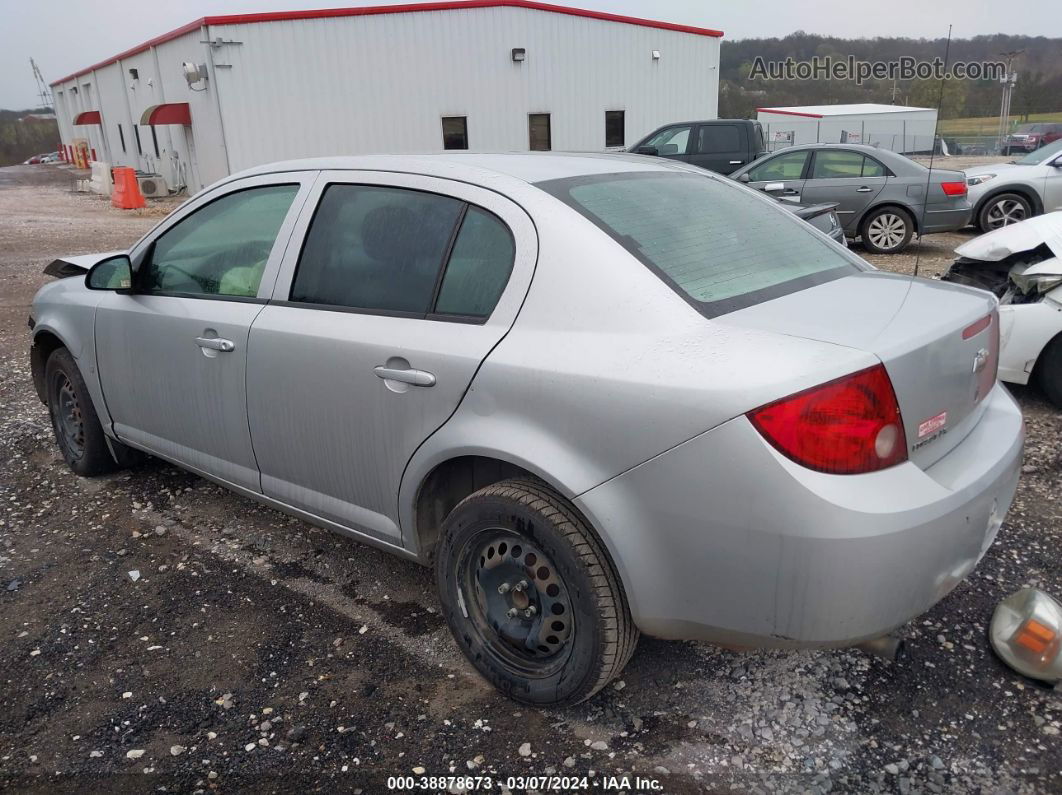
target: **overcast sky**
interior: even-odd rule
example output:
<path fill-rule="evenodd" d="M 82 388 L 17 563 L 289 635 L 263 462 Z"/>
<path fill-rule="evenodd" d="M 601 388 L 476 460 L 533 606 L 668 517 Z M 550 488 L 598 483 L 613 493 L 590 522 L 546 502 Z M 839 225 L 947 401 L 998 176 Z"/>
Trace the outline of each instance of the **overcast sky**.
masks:
<path fill-rule="evenodd" d="M 1010 5 L 985 0 L 892 0 L 868 4 L 846 0 L 554 0 L 560 4 L 719 29 L 730 39 L 785 35 L 796 30 L 845 37 L 903 36 L 933 38 L 946 35 L 948 24 L 953 24 L 956 39 L 997 32 L 1062 37 L 1062 17 L 1057 0 L 1026 0 Z M 29 60 L 33 56 L 48 83 L 203 16 L 274 10 L 394 4 L 394 0 L 179 0 L 0 0 L 0 108 L 22 109 L 39 103 Z"/>

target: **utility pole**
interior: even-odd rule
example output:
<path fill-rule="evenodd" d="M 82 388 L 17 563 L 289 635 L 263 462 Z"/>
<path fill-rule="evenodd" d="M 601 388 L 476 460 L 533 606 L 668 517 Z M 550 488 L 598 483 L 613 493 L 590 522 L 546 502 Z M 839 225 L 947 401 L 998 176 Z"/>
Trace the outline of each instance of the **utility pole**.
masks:
<path fill-rule="evenodd" d="M 53 107 L 51 94 L 47 84 L 44 79 L 37 65 L 31 56 L 30 61 L 37 86 L 37 91 L 41 107 Z"/>
<path fill-rule="evenodd" d="M 997 146 L 1002 153 L 1004 144 L 1009 131 L 1009 121 L 1011 101 L 1018 74 L 1012 70 L 1012 65 L 1015 58 L 1025 50 L 1018 50 L 998 54 L 1006 60 L 1006 74 L 1000 79 L 1003 86 L 998 133 Z"/>

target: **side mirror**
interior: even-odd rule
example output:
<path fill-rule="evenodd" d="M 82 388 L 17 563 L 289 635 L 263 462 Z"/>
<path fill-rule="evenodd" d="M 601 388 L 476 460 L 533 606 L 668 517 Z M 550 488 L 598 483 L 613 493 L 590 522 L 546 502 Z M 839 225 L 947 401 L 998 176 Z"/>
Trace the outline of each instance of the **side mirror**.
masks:
<path fill-rule="evenodd" d="M 749 176 L 747 172 L 742 174 L 738 177 L 738 181 L 744 183 L 748 183 L 751 181 Z"/>
<path fill-rule="evenodd" d="M 654 146 L 639 146 L 635 148 L 634 152 L 638 154 L 657 156 L 659 155 L 659 150 Z"/>
<path fill-rule="evenodd" d="M 86 286 L 90 289 L 124 291 L 130 290 L 132 286 L 132 266 L 129 257 L 123 254 L 103 260 L 95 264 L 89 271 L 86 277 Z"/>

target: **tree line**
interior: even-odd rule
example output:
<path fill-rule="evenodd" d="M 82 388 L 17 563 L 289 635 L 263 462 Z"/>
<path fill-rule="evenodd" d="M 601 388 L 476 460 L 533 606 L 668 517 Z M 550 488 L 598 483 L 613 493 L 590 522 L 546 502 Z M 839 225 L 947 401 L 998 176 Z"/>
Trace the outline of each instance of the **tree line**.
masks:
<path fill-rule="evenodd" d="M 721 42 L 719 116 L 725 118 L 752 118 L 757 107 L 862 103 L 874 103 L 937 107 L 942 82 L 935 80 L 868 80 L 857 86 L 856 80 L 795 80 L 775 81 L 749 78 L 757 55 L 767 61 L 809 61 L 817 56 L 843 60 L 851 55 L 861 61 L 896 61 L 905 56 L 927 61 L 945 57 L 946 39 L 877 38 L 845 39 L 798 32 L 782 37 Z M 1062 112 L 1062 38 L 997 35 L 951 40 L 948 62 L 1005 61 L 1004 53 L 1021 52 L 1013 57 L 1013 70 L 1019 74 L 1012 100 L 1012 113 L 1020 119 L 1034 113 Z M 992 116 L 999 113 L 1001 86 L 997 80 L 944 80 L 941 119 Z"/>
<path fill-rule="evenodd" d="M 53 119 L 47 120 L 39 120 L 25 117 L 31 114 L 49 114 L 53 112 L 51 108 L 44 107 L 35 109 L 18 111 L 0 109 L 0 167 L 20 163 L 34 155 L 58 150 L 60 138 L 57 122 Z"/>

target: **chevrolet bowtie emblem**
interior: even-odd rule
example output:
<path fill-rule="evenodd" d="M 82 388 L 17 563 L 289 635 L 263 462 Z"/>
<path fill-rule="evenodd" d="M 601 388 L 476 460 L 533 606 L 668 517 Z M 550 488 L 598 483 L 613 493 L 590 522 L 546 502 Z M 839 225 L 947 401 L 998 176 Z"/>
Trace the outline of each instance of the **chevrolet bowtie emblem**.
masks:
<path fill-rule="evenodd" d="M 988 360 L 989 356 L 989 351 L 983 348 L 977 351 L 974 358 L 972 372 L 976 374 L 983 370 Z"/>

